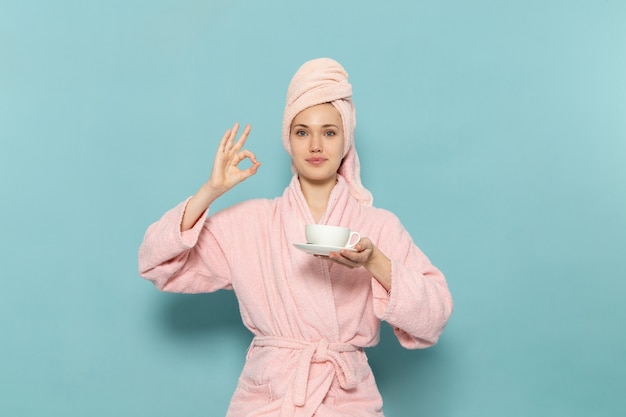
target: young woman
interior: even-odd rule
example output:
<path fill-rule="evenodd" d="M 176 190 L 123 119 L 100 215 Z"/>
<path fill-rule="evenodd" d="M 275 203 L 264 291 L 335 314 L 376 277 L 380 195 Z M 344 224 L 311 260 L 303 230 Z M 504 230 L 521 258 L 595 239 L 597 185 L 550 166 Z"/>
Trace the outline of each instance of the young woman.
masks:
<path fill-rule="evenodd" d="M 139 272 L 163 291 L 193 293 L 232 289 L 237 296 L 243 322 L 254 335 L 239 382 L 228 410 L 228 416 L 382 416 L 382 401 L 363 349 L 378 344 L 380 323 L 383 319 L 392 326 L 401 345 L 410 349 L 427 347 L 436 343 L 450 316 L 453 304 L 444 276 L 417 247 L 393 213 L 372 206 L 372 195 L 361 185 L 359 161 L 354 142 L 355 113 L 351 98 L 352 89 L 343 66 L 330 59 L 322 58 L 306 62 L 295 74 L 288 89 L 282 135 L 283 145 L 291 157 L 294 175 L 282 197 L 247 201 L 209 215 L 210 206 L 218 197 L 257 172 L 260 165 L 253 153 L 243 148 L 250 132 L 248 125 L 237 140 L 238 124 L 227 131 L 219 143 L 210 177 L 192 197 L 181 203 L 148 228 L 139 252 Z M 299 250 L 292 244 L 305 242 L 305 224 L 316 223 L 347 227 L 360 233 L 361 238 L 354 250 L 343 249 L 325 256 L 312 255 Z M 239 164 L 247 159 L 252 162 L 248 169 L 240 169 Z"/>

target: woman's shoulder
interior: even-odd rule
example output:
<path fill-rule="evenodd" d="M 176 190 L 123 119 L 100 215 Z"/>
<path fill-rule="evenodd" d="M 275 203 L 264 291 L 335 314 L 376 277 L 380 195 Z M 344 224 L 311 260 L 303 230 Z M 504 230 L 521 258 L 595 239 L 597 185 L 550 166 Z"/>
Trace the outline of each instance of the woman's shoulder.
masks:
<path fill-rule="evenodd" d="M 369 206 L 361 205 L 361 210 L 362 214 L 370 218 L 374 218 L 386 222 L 400 222 L 398 217 L 391 211 L 387 209 L 379 207 L 373 206 Z"/>
<path fill-rule="evenodd" d="M 401 220 L 395 213 L 388 209 L 374 206 L 362 206 L 360 213 L 360 226 L 365 230 L 370 230 L 370 233 L 381 236 L 385 235 L 390 236 L 397 236 L 405 232 L 405 228 Z"/>

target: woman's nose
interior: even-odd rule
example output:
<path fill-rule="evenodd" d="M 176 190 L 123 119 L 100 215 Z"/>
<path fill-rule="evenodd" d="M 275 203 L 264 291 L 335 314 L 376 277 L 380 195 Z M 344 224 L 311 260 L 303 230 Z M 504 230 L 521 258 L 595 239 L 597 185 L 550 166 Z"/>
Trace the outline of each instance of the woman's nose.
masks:
<path fill-rule="evenodd" d="M 312 135 L 309 148 L 310 148 L 310 152 L 321 152 L 322 150 L 322 142 L 320 137 L 316 135 Z"/>

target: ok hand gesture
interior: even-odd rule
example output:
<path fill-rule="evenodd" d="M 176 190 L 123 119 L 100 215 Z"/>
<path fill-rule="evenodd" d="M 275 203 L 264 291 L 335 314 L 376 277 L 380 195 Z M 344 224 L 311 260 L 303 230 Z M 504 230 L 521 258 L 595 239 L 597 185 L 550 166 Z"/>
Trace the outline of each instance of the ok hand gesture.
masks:
<path fill-rule="evenodd" d="M 232 129 L 227 130 L 219 143 L 209 181 L 209 185 L 221 194 L 229 190 L 238 184 L 256 173 L 260 165 L 255 156 L 252 152 L 246 149 L 242 150 L 250 131 L 250 125 L 246 126 L 239 139 L 235 141 L 239 127 L 239 123 L 235 123 Z M 247 159 L 253 164 L 246 169 L 241 169 L 238 164 Z"/>

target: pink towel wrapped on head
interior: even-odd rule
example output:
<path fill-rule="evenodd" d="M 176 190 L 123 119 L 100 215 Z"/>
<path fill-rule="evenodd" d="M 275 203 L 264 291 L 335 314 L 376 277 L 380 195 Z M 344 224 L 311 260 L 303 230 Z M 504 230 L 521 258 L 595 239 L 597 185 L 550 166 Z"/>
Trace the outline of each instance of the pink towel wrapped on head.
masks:
<path fill-rule="evenodd" d="M 282 128 L 282 142 L 287 152 L 291 155 L 289 139 L 291 124 L 296 115 L 307 108 L 324 103 L 330 103 L 340 112 L 343 122 L 344 144 L 343 161 L 337 173 L 345 178 L 352 196 L 362 204 L 372 206 L 373 198 L 370 192 L 362 186 L 360 175 L 360 164 L 354 141 L 354 131 L 356 124 L 355 108 L 352 99 L 352 87 L 348 80 L 348 74 L 339 63 L 329 58 L 319 58 L 307 62 L 301 66 L 292 79 L 288 89 Z"/>

